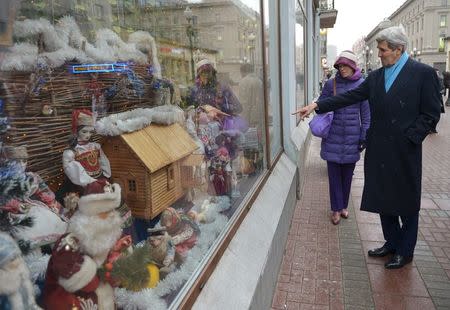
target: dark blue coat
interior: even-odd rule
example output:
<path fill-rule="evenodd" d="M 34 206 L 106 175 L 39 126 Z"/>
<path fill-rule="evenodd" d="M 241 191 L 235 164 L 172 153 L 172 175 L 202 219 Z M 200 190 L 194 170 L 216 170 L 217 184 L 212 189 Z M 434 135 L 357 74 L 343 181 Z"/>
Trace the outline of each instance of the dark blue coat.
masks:
<path fill-rule="evenodd" d="M 440 96 L 438 79 L 434 69 L 427 65 L 409 59 L 386 94 L 384 83 L 384 68 L 373 71 L 359 87 L 343 94 L 318 101 L 319 113 L 335 110 L 363 100 L 369 99 L 371 122 L 366 138 L 367 145 L 364 165 L 365 179 L 361 210 L 388 215 L 411 215 L 417 213 L 420 209 L 422 165 L 422 143 L 430 131 L 438 123 L 440 116 Z"/>
<path fill-rule="evenodd" d="M 367 101 L 363 101 L 334 111 L 333 121 L 327 138 L 321 140 L 321 154 L 322 159 L 333 162 L 342 164 L 347 163 L 356 163 L 360 158 L 360 153 L 358 149 L 360 142 L 365 140 L 366 132 L 369 126 L 370 118 L 369 105 Z M 336 79 L 336 95 L 355 88 L 363 82 L 363 78 L 354 81 L 342 78 L 337 72 L 335 79 Z M 324 86 L 319 100 L 333 96 L 333 79 L 329 79 Z"/>

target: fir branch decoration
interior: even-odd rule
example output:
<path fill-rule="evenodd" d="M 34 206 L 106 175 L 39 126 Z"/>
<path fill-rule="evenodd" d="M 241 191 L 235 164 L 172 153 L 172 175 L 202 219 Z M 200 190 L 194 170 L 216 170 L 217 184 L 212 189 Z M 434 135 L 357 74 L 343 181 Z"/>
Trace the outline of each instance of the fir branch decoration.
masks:
<path fill-rule="evenodd" d="M 145 244 L 144 246 L 134 249 L 133 253 L 127 256 L 119 258 L 113 265 L 111 273 L 112 278 L 119 281 L 123 287 L 133 291 L 138 291 L 144 289 L 149 281 L 149 274 L 147 269 L 147 265 L 152 262 L 149 246 Z"/>

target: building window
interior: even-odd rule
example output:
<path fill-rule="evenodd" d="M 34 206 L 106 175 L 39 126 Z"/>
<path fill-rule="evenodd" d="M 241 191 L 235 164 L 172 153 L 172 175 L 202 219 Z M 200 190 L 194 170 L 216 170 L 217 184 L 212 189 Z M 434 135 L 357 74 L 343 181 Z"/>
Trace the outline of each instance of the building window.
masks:
<path fill-rule="evenodd" d="M 447 25 L 447 15 L 440 15 L 440 27 L 446 27 Z"/>
<path fill-rule="evenodd" d="M 439 40 L 439 46 L 438 51 L 440 52 L 444 52 L 445 50 L 445 39 L 444 37 L 440 37 Z"/>
<path fill-rule="evenodd" d="M 137 191 L 137 187 L 136 182 L 135 180 L 128 180 L 128 191 L 131 192 L 135 192 Z"/>
<path fill-rule="evenodd" d="M 96 4 L 94 6 L 94 14 L 97 19 L 101 19 L 102 20 L 104 16 L 103 11 L 103 6 Z"/>

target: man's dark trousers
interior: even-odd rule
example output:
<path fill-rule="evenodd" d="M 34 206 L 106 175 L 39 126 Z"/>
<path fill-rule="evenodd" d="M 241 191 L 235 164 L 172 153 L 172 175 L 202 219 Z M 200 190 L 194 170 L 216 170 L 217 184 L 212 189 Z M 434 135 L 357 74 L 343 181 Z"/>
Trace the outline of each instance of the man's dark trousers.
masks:
<path fill-rule="evenodd" d="M 390 249 L 395 250 L 396 254 L 407 257 L 413 256 L 415 246 L 417 241 L 418 227 L 419 213 L 415 214 L 406 216 L 399 216 L 381 215 L 380 213 L 380 218 L 384 237 L 386 241 L 386 246 Z M 400 218 L 401 220 L 401 225 L 400 222 Z"/>

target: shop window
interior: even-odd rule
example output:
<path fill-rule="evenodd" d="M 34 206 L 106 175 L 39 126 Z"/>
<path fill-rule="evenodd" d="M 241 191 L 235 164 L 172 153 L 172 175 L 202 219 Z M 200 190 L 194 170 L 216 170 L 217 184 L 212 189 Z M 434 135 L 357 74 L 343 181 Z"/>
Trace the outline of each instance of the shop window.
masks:
<path fill-rule="evenodd" d="M 268 86 L 267 90 L 268 108 L 267 114 L 269 139 L 270 143 L 270 160 L 274 160 L 281 151 L 282 147 L 281 136 L 281 129 L 282 125 L 281 121 L 280 96 L 280 81 L 279 46 L 279 38 L 278 34 L 279 22 L 279 1 L 274 1 L 264 0 L 263 3 L 265 13 L 264 18 L 265 29 L 267 29 L 267 33 L 266 36 L 268 37 L 266 51 L 266 82 Z"/>
<path fill-rule="evenodd" d="M 304 43 L 305 33 L 305 29 L 304 25 L 306 20 L 306 16 L 302 7 L 298 1 L 296 4 L 296 13 L 295 36 L 295 72 L 296 80 L 295 78 L 296 88 L 296 107 L 297 109 L 303 106 L 307 103 L 307 97 L 305 83 L 306 70 L 305 59 L 305 47 Z M 326 60 L 326 57 L 323 57 L 324 61 L 320 64 L 322 65 L 320 74 L 322 75 L 321 79 L 322 85 L 325 80 L 331 69 L 329 65 Z M 323 52 L 321 56 L 326 56 L 326 44 L 324 41 L 322 46 Z M 326 29 L 321 30 L 321 35 L 324 31 L 326 35 Z M 299 116 L 296 121 L 300 121 Z"/>
<path fill-rule="evenodd" d="M 196 1 L 115 0 L 93 1 L 82 0 L 12 1 L 18 4 L 15 16 L 8 16 L 19 29 L 4 29 L 13 47 L 0 49 L 0 99 L 4 114 L 11 121 L 7 134 L 16 145 L 33 145 L 27 169 L 42 176 L 54 191 L 62 190 L 60 180 L 66 178 L 61 157 L 75 158 L 87 173 L 95 177 L 109 174 L 106 160 L 98 154 L 101 147 L 110 164 L 111 180 L 119 183 L 123 190 L 121 199 L 130 209 L 135 218 L 160 226 L 169 225 L 158 221 L 169 207 L 183 214 L 188 208 L 200 215 L 190 223 L 198 233 L 196 241 L 186 246 L 185 259 L 176 262 L 160 274 L 160 283 L 138 281 L 129 275 L 137 272 L 124 272 L 123 290 L 114 299 L 117 308 L 138 308 L 137 293 L 147 300 L 155 298 L 155 305 L 178 309 L 173 303 L 187 298 L 184 293 L 200 291 L 186 286 L 198 281 L 192 270 L 200 270 L 204 261 L 218 261 L 211 249 L 221 247 L 223 233 L 236 231 L 234 218 L 242 213 L 268 172 L 268 154 L 273 160 L 281 151 L 281 129 L 279 72 L 278 1 L 265 0 L 266 24 L 262 26 L 261 3 L 253 0 L 200 2 Z M 83 125 L 91 125 L 95 117 L 97 132 L 87 141 L 66 142 L 72 133 L 78 135 L 77 126 L 72 127 L 72 114 L 82 108 L 86 116 Z M 150 236 L 145 228 L 132 226 L 128 231 L 140 229 L 144 240 Z M 197 154 L 197 143 L 201 142 L 206 154 Z M 195 15 L 188 19 L 187 3 Z M 190 124 L 189 128 L 178 126 L 177 122 Z M 170 277 L 171 285 L 164 281 L 164 276 Z M 152 268 L 143 265 L 144 273 Z M 61 304 L 61 309 L 74 306 Z M 11 34 L 20 33 L 15 39 Z M 127 255 L 133 251 L 123 251 Z"/>

